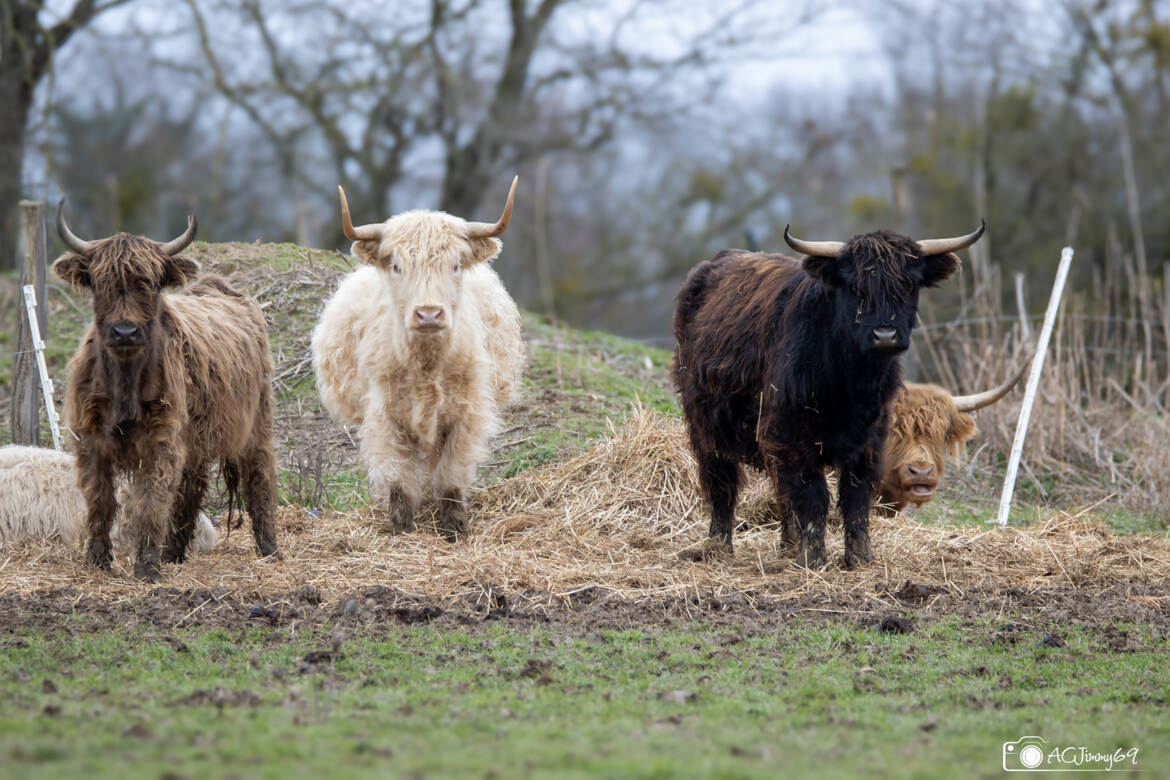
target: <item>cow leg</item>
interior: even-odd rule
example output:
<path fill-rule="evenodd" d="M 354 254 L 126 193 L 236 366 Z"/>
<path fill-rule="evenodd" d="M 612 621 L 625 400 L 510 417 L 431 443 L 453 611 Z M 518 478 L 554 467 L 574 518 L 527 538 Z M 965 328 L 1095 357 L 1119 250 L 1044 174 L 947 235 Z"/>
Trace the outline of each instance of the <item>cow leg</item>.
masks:
<path fill-rule="evenodd" d="M 679 552 L 679 557 L 688 560 L 702 561 L 720 557 L 730 557 L 733 550 L 734 513 L 743 470 L 738 463 L 713 454 L 697 453 L 699 483 L 711 507 L 711 520 L 708 539 L 699 545 Z"/>
<path fill-rule="evenodd" d="M 97 455 L 82 444 L 78 449 L 76 458 L 78 483 L 86 503 L 86 527 L 88 534 L 86 554 L 87 563 L 95 568 L 110 569 L 113 559 L 110 532 L 117 509 L 113 470 L 109 461 Z"/>
<path fill-rule="evenodd" d="M 830 497 L 824 474 L 819 470 L 812 469 L 783 475 L 787 495 L 795 512 L 800 532 L 797 554 L 797 563 L 811 569 L 819 569 L 825 566 L 826 560 L 824 537 L 826 517 L 830 506 Z"/>
<path fill-rule="evenodd" d="M 786 496 L 778 494 L 776 498 L 777 509 L 781 525 L 781 536 L 782 546 L 789 549 L 794 549 L 798 547 L 800 539 L 800 530 L 797 518 L 790 502 Z"/>
<path fill-rule="evenodd" d="M 386 514 L 382 529 L 389 533 L 406 533 L 415 529 L 415 513 L 421 499 L 426 477 L 424 468 L 408 448 L 393 441 L 385 430 L 379 428 L 368 419 L 361 429 L 361 453 L 367 465 L 369 487 L 372 496 L 383 501 Z"/>
<path fill-rule="evenodd" d="M 798 547 L 800 536 L 798 522 L 791 503 L 786 493 L 783 482 L 778 472 L 774 469 L 769 469 L 769 478 L 773 488 L 777 519 L 781 524 L 782 546 L 789 549 Z"/>
<path fill-rule="evenodd" d="M 276 540 L 275 511 L 277 502 L 276 465 L 274 453 L 270 442 L 265 442 L 244 455 L 238 462 L 245 506 L 250 517 L 257 551 L 260 557 L 279 556 Z"/>
<path fill-rule="evenodd" d="M 135 576 L 139 579 L 150 582 L 156 582 L 161 576 L 160 545 L 167 540 L 181 474 L 175 464 L 183 461 L 174 452 L 159 449 L 155 451 L 155 458 L 148 469 L 132 473 L 124 513 L 129 527 L 136 530 L 139 540 L 137 560 L 134 569 Z"/>
<path fill-rule="evenodd" d="M 168 541 L 162 557 L 164 563 L 184 563 L 197 517 L 207 485 L 206 471 L 201 467 L 184 471 L 181 478 L 177 498 L 174 504 L 172 515 L 172 525 Z"/>
<path fill-rule="evenodd" d="M 486 416 L 469 414 L 464 416 L 449 429 L 440 431 L 440 448 L 438 461 L 432 476 L 435 493 L 438 503 L 438 531 L 445 540 L 453 542 L 468 533 L 468 524 L 466 511 L 465 490 L 474 480 L 478 464 L 486 458 L 488 451 L 489 429 L 494 426 L 494 419 Z"/>
<path fill-rule="evenodd" d="M 838 503 L 843 518 L 845 549 L 845 564 L 848 569 L 873 561 L 873 554 L 868 527 L 869 516 L 878 482 L 878 471 L 871 459 L 864 459 L 860 463 L 850 464 L 841 469 L 838 491 L 839 495 Z"/>

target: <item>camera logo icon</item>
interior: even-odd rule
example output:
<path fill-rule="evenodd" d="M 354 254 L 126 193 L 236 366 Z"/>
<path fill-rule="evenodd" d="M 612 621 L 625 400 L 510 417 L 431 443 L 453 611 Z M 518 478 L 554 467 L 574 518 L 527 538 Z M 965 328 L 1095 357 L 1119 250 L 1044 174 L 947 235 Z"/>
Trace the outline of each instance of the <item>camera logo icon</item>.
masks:
<path fill-rule="evenodd" d="M 1004 771 L 1028 771 L 1038 769 L 1046 761 L 1042 746 L 1046 740 L 1038 736 L 1024 736 L 1015 741 L 1002 743 L 1002 764 Z"/>

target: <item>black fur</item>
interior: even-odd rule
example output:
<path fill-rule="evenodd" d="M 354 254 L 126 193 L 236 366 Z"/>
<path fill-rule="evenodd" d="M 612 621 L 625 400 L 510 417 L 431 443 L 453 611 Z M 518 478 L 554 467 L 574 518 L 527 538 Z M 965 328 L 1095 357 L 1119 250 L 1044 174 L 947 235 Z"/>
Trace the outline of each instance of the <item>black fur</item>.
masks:
<path fill-rule="evenodd" d="M 835 468 L 840 476 L 839 503 L 845 523 L 846 565 L 853 566 L 873 560 L 867 527 L 888 423 L 889 404 L 902 379 L 897 356 L 906 349 L 916 319 L 919 289 L 941 282 L 959 267 L 954 254 L 922 257 L 916 241 L 884 231 L 854 237 L 835 259 L 807 258 L 802 262 L 779 255 L 726 250 L 692 270 L 677 297 L 674 322 L 677 344 L 673 372 L 698 465 L 700 483 L 711 508 L 710 542 L 730 548 L 742 463 L 767 471 L 776 490 L 778 507 L 792 507 L 799 529 L 798 561 L 816 568 L 825 564 L 824 526 L 830 500 L 824 471 Z M 875 328 L 896 330 L 896 347 L 874 347 Z"/>

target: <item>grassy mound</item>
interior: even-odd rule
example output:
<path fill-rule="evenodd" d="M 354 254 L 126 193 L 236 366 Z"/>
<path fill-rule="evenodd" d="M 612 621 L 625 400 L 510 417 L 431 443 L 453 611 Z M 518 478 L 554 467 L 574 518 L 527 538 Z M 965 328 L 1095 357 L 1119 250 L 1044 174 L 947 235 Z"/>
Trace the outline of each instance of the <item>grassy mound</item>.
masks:
<path fill-rule="evenodd" d="M 314 508 L 340 509 L 364 506 L 367 500 L 364 471 L 358 462 L 354 432 L 332 421 L 319 404 L 311 365 L 309 339 L 320 309 L 354 261 L 340 253 L 307 249 L 291 244 L 194 244 L 186 253 L 207 271 L 221 274 L 257 299 L 265 311 L 276 369 L 277 447 L 282 502 Z M 524 321 L 529 361 L 519 398 L 507 409 L 502 433 L 493 446 L 494 458 L 481 469 L 480 484 L 515 474 L 578 451 L 605 436 L 611 419 L 620 419 L 635 403 L 671 413 L 677 409 L 665 375 L 670 353 L 603 333 L 578 331 L 525 312 Z M 87 297 L 53 280 L 48 294 L 49 326 L 45 337 L 50 375 L 56 378 L 56 402 L 61 409 L 65 368 L 92 317 Z M 13 340 L 19 313 L 17 284 L 10 279 L 0 279 L 0 398 L 10 396 Z M 0 403 L 0 445 L 11 440 L 8 403 Z M 47 429 L 43 431 L 44 444 L 49 445 Z"/>

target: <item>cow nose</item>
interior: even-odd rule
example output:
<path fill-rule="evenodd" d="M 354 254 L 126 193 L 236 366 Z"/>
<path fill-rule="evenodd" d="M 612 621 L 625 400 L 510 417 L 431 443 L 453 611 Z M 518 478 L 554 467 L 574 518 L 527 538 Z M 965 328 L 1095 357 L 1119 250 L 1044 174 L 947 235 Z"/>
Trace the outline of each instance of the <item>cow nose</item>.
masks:
<path fill-rule="evenodd" d="M 897 331 L 895 328 L 875 328 L 872 333 L 872 340 L 873 346 L 881 348 L 890 348 L 898 346 Z"/>
<path fill-rule="evenodd" d="M 415 308 L 414 315 L 416 326 L 426 328 L 435 328 L 442 327 L 444 323 L 443 308 L 436 306 L 424 306 Z"/>
<path fill-rule="evenodd" d="M 110 326 L 110 335 L 112 341 L 120 343 L 137 343 L 142 340 L 143 332 L 141 327 L 135 324 L 126 322 L 120 322 Z"/>
<path fill-rule="evenodd" d="M 907 468 L 911 476 L 924 477 L 931 475 L 934 470 L 932 466 L 918 467 L 911 465 Z"/>

